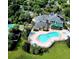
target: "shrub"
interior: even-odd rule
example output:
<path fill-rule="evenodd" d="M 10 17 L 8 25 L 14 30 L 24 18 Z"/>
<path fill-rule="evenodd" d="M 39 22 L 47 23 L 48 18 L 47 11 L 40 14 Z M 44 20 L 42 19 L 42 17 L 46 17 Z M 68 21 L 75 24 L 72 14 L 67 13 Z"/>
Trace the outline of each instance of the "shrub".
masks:
<path fill-rule="evenodd" d="M 30 53 L 30 43 L 25 43 L 23 47 L 23 50 L 29 53 Z"/>
<path fill-rule="evenodd" d="M 11 30 L 8 35 L 8 49 L 10 50 L 14 50 L 21 36 L 21 32 L 16 28 L 15 28 Z"/>
<path fill-rule="evenodd" d="M 68 47 L 70 48 L 70 37 L 68 37 L 68 39 L 66 41 Z"/>

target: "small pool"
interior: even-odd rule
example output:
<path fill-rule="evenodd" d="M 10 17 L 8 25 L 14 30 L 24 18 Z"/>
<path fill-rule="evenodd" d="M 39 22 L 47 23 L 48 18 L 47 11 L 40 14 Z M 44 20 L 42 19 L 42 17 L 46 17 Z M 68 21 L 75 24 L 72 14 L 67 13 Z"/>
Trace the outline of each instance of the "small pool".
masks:
<path fill-rule="evenodd" d="M 15 24 L 8 24 L 8 29 L 10 29 L 14 28 Z"/>
<path fill-rule="evenodd" d="M 40 41 L 40 42 L 45 43 L 51 38 L 54 37 L 55 38 L 56 37 L 60 37 L 60 33 L 58 32 L 49 32 L 51 33 L 43 34 L 39 35 L 38 38 Z"/>

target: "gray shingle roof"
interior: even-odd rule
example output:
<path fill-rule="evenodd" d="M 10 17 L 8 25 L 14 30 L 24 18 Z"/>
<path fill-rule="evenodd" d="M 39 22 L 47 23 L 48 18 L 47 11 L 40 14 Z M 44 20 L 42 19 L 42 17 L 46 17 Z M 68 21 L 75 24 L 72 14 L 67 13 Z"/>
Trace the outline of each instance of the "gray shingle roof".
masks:
<path fill-rule="evenodd" d="M 43 15 L 35 17 L 35 21 L 36 19 L 34 28 L 43 28 L 44 26 L 46 29 L 49 24 L 46 22 L 48 20 L 50 22 L 54 21 L 56 23 L 61 25 L 61 28 L 63 26 L 63 22 L 58 16 L 54 15 L 53 16 L 51 15 Z"/>
<path fill-rule="evenodd" d="M 44 22 L 37 22 L 34 27 L 35 28 L 42 28 L 46 26 L 47 24 Z"/>
<path fill-rule="evenodd" d="M 36 21 L 37 22 L 41 21 L 46 22 L 46 20 L 59 22 L 59 23 L 63 23 L 63 21 L 58 17 L 54 15 L 55 16 L 47 15 L 43 15 L 35 17 Z"/>

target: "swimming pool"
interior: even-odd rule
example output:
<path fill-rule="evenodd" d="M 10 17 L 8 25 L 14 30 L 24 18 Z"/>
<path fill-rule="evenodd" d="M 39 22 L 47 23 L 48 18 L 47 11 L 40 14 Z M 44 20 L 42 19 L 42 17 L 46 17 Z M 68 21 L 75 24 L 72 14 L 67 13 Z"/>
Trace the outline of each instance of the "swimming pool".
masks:
<path fill-rule="evenodd" d="M 10 29 L 14 28 L 15 24 L 8 24 L 8 29 Z"/>
<path fill-rule="evenodd" d="M 58 32 L 49 32 L 51 33 L 43 34 L 39 35 L 38 38 L 40 42 L 45 43 L 51 38 L 54 37 L 52 38 L 59 37 L 60 37 L 60 33 Z"/>

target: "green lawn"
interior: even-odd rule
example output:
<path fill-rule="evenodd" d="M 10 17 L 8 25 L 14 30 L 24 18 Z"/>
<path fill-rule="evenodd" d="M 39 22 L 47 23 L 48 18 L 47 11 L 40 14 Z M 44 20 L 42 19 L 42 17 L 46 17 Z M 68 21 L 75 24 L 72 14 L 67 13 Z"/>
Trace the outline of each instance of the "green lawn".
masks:
<path fill-rule="evenodd" d="M 37 55 L 29 54 L 26 52 L 22 50 L 22 46 L 24 43 L 24 41 L 21 41 L 20 44 L 19 44 L 17 49 L 13 51 L 9 51 L 8 54 L 8 58 L 11 59 L 70 59 L 70 48 L 68 48 L 65 42 L 57 42 L 54 44 L 55 45 L 51 47 L 48 52 L 47 52 L 42 55 Z"/>

